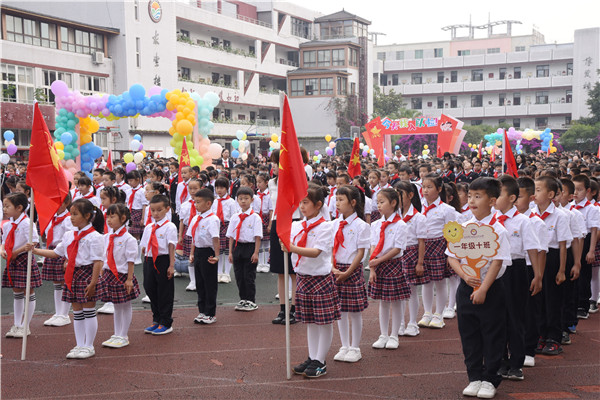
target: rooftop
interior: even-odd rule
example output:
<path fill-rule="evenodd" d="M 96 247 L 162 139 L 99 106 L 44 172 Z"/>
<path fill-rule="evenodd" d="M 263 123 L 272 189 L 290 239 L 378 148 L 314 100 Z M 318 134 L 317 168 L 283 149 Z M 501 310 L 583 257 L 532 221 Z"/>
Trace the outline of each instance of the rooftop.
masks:
<path fill-rule="evenodd" d="M 322 23 L 327 22 L 338 21 L 355 20 L 364 24 L 368 25 L 372 22 L 365 19 L 354 14 L 348 12 L 343 9 L 341 11 L 328 15 L 323 16 L 315 19 L 314 23 Z"/>

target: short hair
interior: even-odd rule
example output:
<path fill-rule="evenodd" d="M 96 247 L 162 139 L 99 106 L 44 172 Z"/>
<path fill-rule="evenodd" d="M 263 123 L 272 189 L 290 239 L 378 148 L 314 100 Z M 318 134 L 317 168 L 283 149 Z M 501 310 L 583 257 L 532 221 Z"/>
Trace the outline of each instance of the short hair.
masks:
<path fill-rule="evenodd" d="M 400 167 L 398 171 L 401 172 L 403 172 L 409 175 L 410 175 L 412 171 L 410 167 L 405 165 L 404 165 Z"/>
<path fill-rule="evenodd" d="M 134 171 L 131 171 L 126 174 L 126 179 L 128 180 L 133 179 L 142 180 L 140 172 L 136 170 L 132 170 Z"/>
<path fill-rule="evenodd" d="M 105 171 L 105 169 L 101 168 L 97 168 L 92 171 L 95 173 L 96 173 L 96 172 L 100 174 L 101 175 L 103 175 Z"/>
<path fill-rule="evenodd" d="M 561 178 L 560 181 L 563 187 L 563 191 L 567 191 L 569 195 L 573 194 L 575 190 L 575 187 L 573 181 L 567 178 Z"/>
<path fill-rule="evenodd" d="M 394 161 L 390 161 L 388 164 L 389 167 L 390 165 L 395 167 L 396 171 L 397 170 L 399 166 L 398 162 Z"/>
<path fill-rule="evenodd" d="M 469 191 L 476 191 L 481 190 L 486 192 L 486 195 L 491 198 L 499 198 L 501 191 L 501 184 L 499 180 L 489 177 L 479 177 L 472 182 L 469 187 Z"/>
<path fill-rule="evenodd" d="M 92 182 L 90 178 L 88 176 L 84 176 L 80 178 L 79 178 L 77 182 L 78 185 L 81 185 L 92 186 Z"/>
<path fill-rule="evenodd" d="M 579 174 L 572 178 L 572 180 L 575 184 L 575 182 L 583 183 L 586 190 L 589 189 L 590 189 L 591 185 L 590 179 L 587 175 Z"/>
<path fill-rule="evenodd" d="M 111 205 L 107 208 L 106 216 L 107 215 L 117 215 L 120 217 L 125 216 L 126 218 L 125 222 L 127 222 L 130 218 L 130 211 L 128 207 L 124 204 L 122 203 L 116 203 Z"/>
<path fill-rule="evenodd" d="M 547 190 L 555 193 L 556 196 L 556 194 L 560 188 L 559 186 L 559 182 L 556 178 L 549 176 L 541 176 L 536 179 L 536 182 L 543 182 Z"/>
<path fill-rule="evenodd" d="M 328 173 L 327 171 L 326 177 L 329 178 L 335 178 L 333 179 L 337 178 L 337 175 L 335 171 L 329 171 Z"/>
<path fill-rule="evenodd" d="M 228 179 L 223 177 L 220 177 L 216 179 L 214 185 L 215 189 L 219 187 L 229 189 L 229 181 Z"/>
<path fill-rule="evenodd" d="M 506 191 L 509 195 L 514 195 L 517 200 L 519 196 L 519 187 L 517 182 L 515 178 L 509 175 L 504 174 L 506 175 L 502 175 L 499 179 L 502 185 L 502 189 L 506 190 Z"/>
<path fill-rule="evenodd" d="M 215 199 L 214 193 L 213 191 L 207 188 L 202 188 L 193 195 L 194 197 L 204 199 L 210 201 L 212 204 L 214 201 L 214 197 Z"/>
<path fill-rule="evenodd" d="M 525 189 L 528 195 L 531 196 L 535 194 L 535 183 L 533 179 L 529 177 L 521 177 L 517 179 L 517 183 L 518 183 L 520 189 Z"/>
<path fill-rule="evenodd" d="M 237 191 L 236 196 L 238 197 L 241 195 L 246 195 L 252 197 L 254 196 L 253 190 L 246 186 L 241 186 Z"/>
<path fill-rule="evenodd" d="M 431 166 L 430 164 L 422 163 L 418 166 L 419 170 L 422 168 L 426 168 L 427 170 L 427 172 L 431 172 Z"/>
<path fill-rule="evenodd" d="M 339 178 L 340 178 L 344 179 L 346 184 L 349 184 L 351 182 L 352 178 L 346 173 L 341 173 L 343 174 L 339 174 L 336 179 Z"/>
<path fill-rule="evenodd" d="M 116 174 L 114 172 L 107 170 L 103 173 L 104 176 L 108 176 L 110 180 L 115 181 L 116 179 Z"/>
<path fill-rule="evenodd" d="M 168 197 L 165 195 L 160 194 L 153 196 L 151 200 L 150 199 L 150 204 L 156 204 L 161 203 L 166 207 L 170 207 L 170 201 Z"/>
<path fill-rule="evenodd" d="M 461 192 L 461 191 L 468 194 L 469 190 L 469 184 L 466 182 L 458 182 L 460 183 L 456 183 L 457 192 Z"/>
<path fill-rule="evenodd" d="M 175 166 L 178 170 L 179 166 L 179 163 L 175 161 L 173 161 L 169 163 L 169 166 Z"/>

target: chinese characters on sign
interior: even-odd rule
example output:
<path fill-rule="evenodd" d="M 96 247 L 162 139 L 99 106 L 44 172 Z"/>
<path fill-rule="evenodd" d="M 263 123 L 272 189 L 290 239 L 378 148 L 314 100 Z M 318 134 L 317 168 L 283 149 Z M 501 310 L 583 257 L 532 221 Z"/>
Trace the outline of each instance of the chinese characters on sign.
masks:
<path fill-rule="evenodd" d="M 153 58 L 154 63 L 154 67 L 158 69 L 159 65 L 160 58 L 158 54 L 159 40 L 159 34 L 157 30 L 155 30 L 155 32 L 154 36 L 152 36 L 153 41 L 153 45 L 154 45 L 156 50 L 157 50 L 154 57 Z M 154 83 L 156 86 L 160 86 L 161 78 L 160 80 L 160 75 L 156 72 L 154 79 Z"/>
<path fill-rule="evenodd" d="M 593 85 L 594 79 L 591 68 L 593 68 L 593 61 L 592 57 L 589 56 L 583 59 L 583 63 L 586 68 L 584 71 L 583 77 L 584 77 L 583 89 L 587 91 L 591 90 Z"/>

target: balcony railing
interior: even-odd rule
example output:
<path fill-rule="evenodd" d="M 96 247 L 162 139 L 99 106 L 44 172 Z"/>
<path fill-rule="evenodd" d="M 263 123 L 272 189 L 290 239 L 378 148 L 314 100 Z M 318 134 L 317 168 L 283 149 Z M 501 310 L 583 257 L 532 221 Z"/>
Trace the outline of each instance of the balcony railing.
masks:
<path fill-rule="evenodd" d="M 198 4 L 199 2 L 195 0 L 189 0 L 189 4 L 195 7 L 201 8 L 202 10 L 217 14 L 222 15 L 239 20 L 250 23 L 272 29 L 272 24 L 267 22 L 260 21 L 246 16 L 224 10 L 215 3 L 214 6 L 207 2 L 201 2 L 204 3 L 208 3 L 208 6 L 199 6 Z"/>
<path fill-rule="evenodd" d="M 246 57 L 256 58 L 256 54 L 250 51 L 246 51 L 242 49 L 220 46 L 222 45 L 216 46 L 203 40 L 198 40 L 195 42 L 187 36 L 181 34 L 176 37 L 178 42 L 186 43 L 190 45 L 208 48 L 219 51 L 226 52 L 230 54 L 238 55 Z"/>
<path fill-rule="evenodd" d="M 299 64 L 296 62 L 282 58 L 281 59 L 280 57 L 278 62 L 281 64 L 290 66 L 295 67 L 299 67 Z"/>
<path fill-rule="evenodd" d="M 194 80 L 189 77 L 185 76 L 178 76 L 178 81 L 194 83 L 206 85 L 226 88 L 233 89 L 240 89 L 236 86 L 237 81 L 233 84 L 225 84 L 224 81 L 220 80 L 218 82 L 214 82 L 210 79 L 200 78 Z"/>

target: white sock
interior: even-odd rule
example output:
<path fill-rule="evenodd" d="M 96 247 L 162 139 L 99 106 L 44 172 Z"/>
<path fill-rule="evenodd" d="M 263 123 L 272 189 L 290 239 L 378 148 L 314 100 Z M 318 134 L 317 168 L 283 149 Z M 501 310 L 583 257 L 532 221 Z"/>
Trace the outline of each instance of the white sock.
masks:
<path fill-rule="evenodd" d="M 81 347 L 85 346 L 85 338 L 86 334 L 85 329 L 85 319 L 84 315 L 83 310 L 75 311 L 74 309 L 73 313 L 74 317 L 73 325 L 76 341 L 77 347 Z"/>
<path fill-rule="evenodd" d="M 417 316 L 419 305 L 419 298 L 417 290 L 417 286 L 411 286 L 411 295 L 408 301 L 409 313 L 409 324 L 413 324 L 416 325 L 417 323 Z"/>
<path fill-rule="evenodd" d="M 227 256 L 223 254 L 221 254 L 219 255 L 218 268 L 218 274 L 220 275 L 224 273 L 225 267 L 225 260 Z"/>
<path fill-rule="evenodd" d="M 446 279 L 434 282 L 436 295 L 436 314 L 442 314 L 445 307 L 448 296 L 448 291 Z"/>
<path fill-rule="evenodd" d="M 594 267 L 592 267 L 591 286 L 591 296 L 590 300 L 597 302 L 598 300 L 600 289 L 600 268 Z"/>
<path fill-rule="evenodd" d="M 32 293 L 29 298 L 29 306 L 27 318 L 27 323 L 23 325 L 28 326 L 29 326 L 30 323 L 35 310 L 36 304 L 36 297 L 35 293 Z"/>
<path fill-rule="evenodd" d="M 225 256 L 224 270 L 224 274 L 226 275 L 230 275 L 230 273 L 232 265 L 229 261 L 228 256 Z"/>
<path fill-rule="evenodd" d="M 195 268 L 193 264 L 190 264 L 188 267 L 188 271 L 190 279 L 190 283 L 191 283 L 195 286 L 196 286 L 195 273 Z"/>
<path fill-rule="evenodd" d="M 390 311 L 391 303 L 386 301 L 380 300 L 379 303 L 379 317 L 380 331 L 381 335 L 388 336 L 389 325 Z"/>
<path fill-rule="evenodd" d="M 115 314 L 118 306 L 119 310 L 120 320 L 120 330 L 115 332 L 117 336 L 128 338 L 128 330 L 131 324 L 132 318 L 132 306 L 131 301 L 127 301 L 129 302 L 119 304 L 115 304 Z"/>
<path fill-rule="evenodd" d="M 392 327 L 391 336 L 398 337 L 398 333 L 402 320 L 402 315 L 404 306 L 404 302 L 399 300 L 400 301 L 395 301 L 391 302 L 391 312 Z"/>
<path fill-rule="evenodd" d="M 341 319 L 337 321 L 342 347 L 349 347 L 350 339 L 349 322 L 349 318 L 348 312 L 341 312 Z"/>
<path fill-rule="evenodd" d="M 333 337 L 333 324 L 327 324 L 325 325 L 317 325 L 319 333 L 318 342 L 318 351 L 316 357 L 321 363 L 325 363 L 327 354 L 331 346 L 332 341 Z"/>
<path fill-rule="evenodd" d="M 352 343 L 351 347 L 358 348 L 360 347 L 360 343 L 362 335 L 363 321 L 361 312 L 353 312 L 349 314 L 351 324 L 352 334 Z"/>
<path fill-rule="evenodd" d="M 319 342 L 319 333 L 317 325 L 312 323 L 307 323 L 307 337 L 309 357 L 312 360 L 316 359 L 317 357 Z"/>
<path fill-rule="evenodd" d="M 84 321 L 85 325 L 85 342 L 84 347 L 94 348 L 94 342 L 98 327 L 98 322 L 96 314 L 96 308 L 84 308 L 83 311 L 85 319 Z"/>
<path fill-rule="evenodd" d="M 454 307 L 456 303 L 456 294 L 460 281 L 460 277 L 456 275 L 448 278 L 449 282 L 448 299 L 448 308 L 450 308 L 454 309 Z"/>
<path fill-rule="evenodd" d="M 434 284 L 433 282 L 429 282 L 429 283 L 422 285 L 422 295 L 424 310 L 425 312 L 432 313 L 433 302 L 434 288 Z"/>
<path fill-rule="evenodd" d="M 25 296 L 25 292 L 13 292 L 14 300 L 14 325 L 18 327 L 23 327 L 23 320 L 25 301 L 24 302 Z"/>
<path fill-rule="evenodd" d="M 68 318 L 70 307 L 71 307 L 71 303 L 63 301 L 61 301 L 60 310 L 60 314 L 58 315 L 67 316 Z M 62 291 L 61 293 L 61 298 L 62 296 Z"/>
<path fill-rule="evenodd" d="M 116 336 L 120 336 L 120 333 L 122 329 L 122 312 L 123 312 L 122 308 L 122 304 L 114 304 L 113 325 L 114 323 L 114 335 Z"/>
<path fill-rule="evenodd" d="M 54 289 L 53 293 L 54 295 L 55 315 L 63 315 L 61 314 L 62 306 L 62 284 L 54 284 Z"/>

